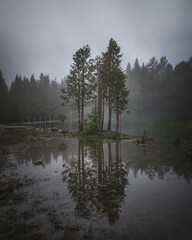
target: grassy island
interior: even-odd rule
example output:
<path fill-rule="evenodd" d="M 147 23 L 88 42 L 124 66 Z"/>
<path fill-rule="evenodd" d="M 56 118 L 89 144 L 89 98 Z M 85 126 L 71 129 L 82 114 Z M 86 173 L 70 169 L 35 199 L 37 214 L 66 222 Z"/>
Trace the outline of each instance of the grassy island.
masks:
<path fill-rule="evenodd" d="M 0 146 L 3 146 L 15 144 L 23 142 L 27 142 L 38 141 L 45 139 L 56 137 L 76 137 L 80 139 L 109 139 L 116 140 L 127 139 L 131 139 L 136 138 L 135 136 L 131 136 L 123 133 L 119 134 L 119 136 L 116 135 L 116 132 L 112 131 L 94 132 L 89 132 L 87 129 L 83 131 L 79 132 L 73 132 L 71 133 L 61 129 L 56 129 L 28 128 L 23 128 L 22 127 L 18 128 L 0 129 Z"/>
<path fill-rule="evenodd" d="M 84 131 L 78 132 L 72 132 L 72 136 L 80 138 L 98 139 L 112 139 L 116 140 L 121 139 L 131 139 L 136 138 L 135 136 L 131 136 L 123 133 L 120 133 L 117 137 L 116 132 L 112 131 L 108 131 L 106 130 L 102 132 L 92 132 L 90 133 L 89 131 L 85 130 Z"/>

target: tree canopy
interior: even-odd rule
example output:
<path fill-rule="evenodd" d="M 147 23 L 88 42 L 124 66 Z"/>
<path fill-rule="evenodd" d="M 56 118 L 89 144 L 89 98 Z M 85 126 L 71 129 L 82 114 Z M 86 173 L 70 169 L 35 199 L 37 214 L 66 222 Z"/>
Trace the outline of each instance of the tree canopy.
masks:
<path fill-rule="evenodd" d="M 166 119 L 191 120 L 192 114 L 190 110 L 192 99 L 192 84 L 191 80 L 192 72 L 192 56 L 189 60 L 178 63 L 174 68 L 164 55 L 159 60 L 154 57 L 150 58 L 148 62 L 141 64 L 138 58 L 134 60 L 133 67 L 129 61 L 125 72 L 121 67 L 122 57 L 121 49 L 115 40 L 110 38 L 106 51 L 92 59 L 91 54 L 91 49 L 89 45 L 86 45 L 77 50 L 73 56 L 73 62 L 70 68 L 69 73 L 59 84 L 56 79 L 50 79 L 49 75 L 41 73 L 39 77 L 35 78 L 34 74 L 29 78 L 17 75 L 9 88 L 0 70 L 0 123 L 17 122 L 50 119 L 54 119 L 58 117 L 63 121 L 67 119 L 78 126 L 79 132 L 86 127 L 90 128 L 94 131 L 102 132 L 106 128 L 110 130 L 115 127 L 117 135 L 120 133 L 120 123 L 121 119 L 127 119 L 125 115 L 129 109 L 129 119 L 134 121 L 139 120 Z M 63 108 L 61 105 L 63 99 Z"/>
<path fill-rule="evenodd" d="M 78 118 L 78 130 L 82 131 L 84 127 L 84 109 L 86 104 L 89 103 L 89 104 L 94 102 L 93 107 L 92 114 L 97 108 L 97 116 L 93 116 L 92 120 L 93 119 L 97 119 L 97 124 L 93 124 L 93 126 L 97 126 L 97 131 L 102 132 L 103 130 L 104 118 L 104 113 L 105 103 L 108 107 L 108 130 L 111 130 L 111 125 L 112 111 L 116 112 L 116 131 L 119 135 L 119 116 L 127 107 L 128 99 L 128 94 L 129 92 L 126 87 L 125 82 L 126 76 L 123 71 L 121 67 L 122 54 L 120 54 L 120 48 L 117 43 L 117 42 L 112 39 L 110 39 L 108 47 L 107 52 L 101 54 L 101 56 L 97 56 L 94 60 L 90 58 L 90 47 L 87 45 L 81 48 L 74 54 L 73 59 L 73 63 L 71 66 L 70 73 L 67 77 L 66 84 L 66 88 L 62 90 L 64 103 L 70 103 L 71 104 L 70 100 L 74 101 L 77 106 Z"/>

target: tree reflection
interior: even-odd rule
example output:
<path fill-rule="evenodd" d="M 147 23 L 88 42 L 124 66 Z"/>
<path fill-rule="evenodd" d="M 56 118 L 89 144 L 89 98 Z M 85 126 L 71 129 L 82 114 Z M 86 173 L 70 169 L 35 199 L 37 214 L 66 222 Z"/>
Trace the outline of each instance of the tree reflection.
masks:
<path fill-rule="evenodd" d="M 102 171 L 100 175 L 100 185 L 98 185 L 98 202 L 101 204 L 103 212 L 107 213 L 109 221 L 111 225 L 115 223 L 118 220 L 121 207 L 122 200 L 124 199 L 125 195 L 125 187 L 128 183 L 127 174 L 127 172 L 121 162 L 120 155 L 119 143 L 116 142 L 115 147 L 115 159 L 114 163 L 113 163 L 111 151 L 111 143 L 108 143 L 108 148 L 109 152 L 108 157 L 109 158 L 108 165 L 105 169 L 102 169 Z"/>
<path fill-rule="evenodd" d="M 58 161 L 57 160 L 62 152 L 66 150 L 67 146 L 64 142 L 59 143 L 56 141 L 49 141 L 45 142 L 42 142 L 34 143 L 22 146 L 19 148 L 15 151 L 14 152 L 14 156 L 17 160 L 19 164 L 23 165 L 25 163 L 27 166 L 29 162 L 35 163 L 33 164 L 40 163 L 38 164 L 44 167 L 47 165 L 51 165 L 50 164 L 52 160 Z"/>
<path fill-rule="evenodd" d="M 188 184 L 190 184 L 192 177 L 191 157 L 187 155 L 188 149 L 184 146 L 177 147 L 176 145 L 165 144 L 164 142 L 158 143 L 154 142 L 141 146 L 126 142 L 116 143 L 104 143 L 100 141 L 89 141 L 73 139 L 68 139 L 64 141 L 62 139 L 58 140 L 54 139 L 52 140 L 18 145 L 14 147 L 13 155 L 21 165 L 25 164 L 28 165 L 31 161 L 34 166 L 39 165 L 44 168 L 53 161 L 58 161 L 60 156 L 64 164 L 66 174 L 70 171 L 75 174 L 75 177 L 82 178 L 81 180 L 82 184 L 89 185 L 89 181 L 91 181 L 98 186 L 96 189 L 98 193 L 96 196 L 101 192 L 101 185 L 105 185 L 108 184 L 109 179 L 115 176 L 116 179 L 120 179 L 117 172 L 120 172 L 122 176 L 126 178 L 126 174 L 131 171 L 137 179 L 138 174 L 142 175 L 143 174 L 147 176 L 151 181 L 156 177 L 163 180 L 167 173 L 172 172 L 186 180 Z M 120 171 L 127 169 L 125 175 Z"/>
<path fill-rule="evenodd" d="M 114 224 L 118 220 L 121 207 L 121 203 L 125 196 L 125 187 L 128 183 L 127 176 L 127 172 L 124 167 L 121 161 L 120 156 L 120 143 L 115 143 L 115 156 L 114 163 L 112 156 L 111 143 L 108 143 L 108 148 L 104 148 L 103 142 L 96 142 L 87 144 L 83 141 L 79 139 L 78 146 L 78 157 L 76 165 L 74 163 L 72 168 L 68 168 L 68 171 L 65 170 L 63 174 L 64 180 L 67 180 L 68 184 L 68 188 L 72 196 L 75 203 L 75 211 L 77 215 L 88 218 L 92 216 L 97 215 L 102 213 L 107 215 L 110 225 Z M 108 155 L 108 161 L 106 160 Z"/>
<path fill-rule="evenodd" d="M 126 167 L 129 173 L 131 169 L 136 179 L 139 173 L 141 175 L 146 175 L 151 181 L 156 177 L 163 180 L 165 176 L 169 173 L 174 173 L 179 176 L 182 176 L 187 182 L 189 184 L 192 178 L 191 159 L 187 157 L 186 150 L 185 146 L 179 149 L 172 144 L 164 143 L 163 142 L 159 143 L 151 143 L 144 146 L 127 146 L 126 142 L 121 145 L 122 147 L 122 152 L 124 155 L 123 160 L 127 162 Z M 129 160 L 126 161 L 125 154 L 127 154 Z M 143 152 L 143 148 L 145 149 Z"/>

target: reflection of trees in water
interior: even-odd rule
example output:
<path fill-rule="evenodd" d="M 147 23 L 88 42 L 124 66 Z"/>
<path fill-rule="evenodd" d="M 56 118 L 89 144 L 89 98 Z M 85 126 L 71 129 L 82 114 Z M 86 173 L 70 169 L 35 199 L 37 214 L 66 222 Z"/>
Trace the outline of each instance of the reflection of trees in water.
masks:
<path fill-rule="evenodd" d="M 18 149 L 18 150 L 14 152 L 14 156 L 17 160 L 19 164 L 24 164 L 25 162 L 26 166 L 31 160 L 33 163 L 37 163 L 37 162 L 41 163 L 42 166 L 48 165 L 50 164 L 52 159 L 57 160 L 60 155 L 62 151 L 64 151 L 67 147 L 64 143 L 60 143 L 59 148 L 58 150 L 58 142 L 56 141 L 47 141 L 49 142 L 44 142 L 40 143 L 40 142 L 32 144 L 26 145 L 25 148 L 21 149 Z"/>
<path fill-rule="evenodd" d="M 87 145 L 81 140 L 79 140 L 78 147 L 78 158 L 76 163 L 72 163 L 73 167 L 65 167 L 63 174 L 64 180 L 68 180 L 68 186 L 70 193 L 71 193 L 75 203 L 75 210 L 77 215 L 88 218 L 94 215 L 104 213 L 108 216 L 110 224 L 114 224 L 119 217 L 121 203 L 125 196 L 125 187 L 128 183 L 126 170 L 125 170 L 120 158 L 120 154 L 119 143 L 116 143 L 115 152 L 116 152 L 114 162 L 113 161 L 111 150 L 111 143 L 108 144 L 108 148 L 106 149 L 108 152 L 108 160 L 106 161 L 102 142 L 98 142 L 90 143 Z"/>
<path fill-rule="evenodd" d="M 155 179 L 153 178 L 157 176 L 158 176 L 159 179 L 163 179 L 166 173 L 170 171 L 170 167 L 164 167 L 157 165 L 159 164 L 155 165 L 154 166 L 154 162 L 152 162 L 140 161 L 136 163 L 136 164 L 128 166 L 129 169 L 133 169 L 133 172 L 136 179 L 139 172 L 142 176 L 144 174 L 151 180 Z"/>
<path fill-rule="evenodd" d="M 106 212 L 108 216 L 111 225 L 116 222 L 116 221 L 119 217 L 120 210 L 122 201 L 126 195 L 125 194 L 125 186 L 128 184 L 127 173 L 122 163 L 120 158 L 120 154 L 119 143 L 115 143 L 115 161 L 113 162 L 111 151 L 111 143 L 108 143 L 108 164 L 103 172 L 103 173 L 100 179 L 100 184 L 103 184 L 98 186 L 99 193 L 98 197 L 98 201 L 101 203 L 102 207 L 102 211 Z"/>
<path fill-rule="evenodd" d="M 152 143 L 148 145 L 144 146 L 140 146 L 132 145 L 128 146 L 127 143 L 123 143 L 122 146 L 123 159 L 126 163 L 126 167 L 127 171 L 132 170 L 136 179 L 138 174 L 145 175 L 152 180 L 156 177 L 163 180 L 167 173 L 173 173 L 179 176 L 184 178 L 189 184 L 192 178 L 192 163 L 191 159 L 187 156 L 185 146 L 179 148 L 172 144 L 160 143 Z M 128 161 L 126 162 L 127 157 Z M 145 149 L 143 152 L 143 148 Z"/>
<path fill-rule="evenodd" d="M 180 163 L 175 164 L 173 168 L 173 170 L 179 177 L 183 177 L 187 182 L 189 185 L 192 178 L 192 162 L 186 161 L 188 162 L 184 162 L 182 165 L 182 167 Z"/>
<path fill-rule="evenodd" d="M 111 143 L 104 143 L 96 141 L 80 141 L 79 144 L 77 139 L 59 140 L 53 139 L 55 140 L 30 144 L 26 144 L 15 146 L 13 153 L 19 164 L 24 164 L 28 165 L 29 162 L 41 162 L 42 167 L 43 166 L 50 164 L 53 158 L 56 162 L 61 157 L 65 163 L 70 164 L 70 168 L 74 167 L 80 176 L 83 169 L 83 175 L 90 174 L 96 174 L 94 171 L 98 174 L 97 178 L 98 182 L 107 181 L 108 177 L 111 176 L 115 168 L 121 169 L 122 161 L 126 166 L 127 173 L 132 170 L 136 178 L 138 174 L 143 174 L 152 180 L 156 177 L 163 179 L 167 173 L 172 172 L 185 179 L 189 184 L 192 178 L 192 161 L 187 155 L 187 149 L 183 146 L 178 147 L 174 145 L 169 145 L 161 143 L 160 144 L 152 143 L 142 146 L 138 146 L 134 144 L 125 142 L 121 142 L 121 144 Z M 78 159 L 78 166 L 76 160 Z"/>
<path fill-rule="evenodd" d="M 187 182 L 189 184 L 192 178 L 192 164 L 187 162 L 182 162 L 180 161 L 176 163 L 168 163 L 164 163 L 161 165 L 162 163 L 155 163 L 155 161 L 151 162 L 137 162 L 137 164 L 127 166 L 129 170 L 130 169 L 133 169 L 135 177 L 136 178 L 139 171 L 142 174 L 140 175 L 144 174 L 151 180 L 155 179 L 154 178 L 154 177 L 158 177 L 160 179 L 164 179 L 165 175 L 168 173 L 172 172 L 176 174 L 176 175 L 184 178 Z"/>

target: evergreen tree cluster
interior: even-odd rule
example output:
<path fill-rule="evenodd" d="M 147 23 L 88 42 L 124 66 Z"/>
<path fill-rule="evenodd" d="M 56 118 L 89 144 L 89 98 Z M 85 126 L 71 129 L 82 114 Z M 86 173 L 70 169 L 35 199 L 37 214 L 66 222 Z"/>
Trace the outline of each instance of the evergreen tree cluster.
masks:
<path fill-rule="evenodd" d="M 103 130 L 106 109 L 108 114 L 108 130 L 111 130 L 112 112 L 114 112 L 116 117 L 116 134 L 119 135 L 120 117 L 121 113 L 127 109 L 129 91 L 126 87 L 126 76 L 122 68 L 121 69 L 122 54 L 120 54 L 120 48 L 115 40 L 111 38 L 108 47 L 107 51 L 94 59 L 91 58 L 90 47 L 87 45 L 79 49 L 73 56 L 73 63 L 71 66 L 70 72 L 66 79 L 66 87 L 62 89 L 64 105 L 69 104 L 77 107 L 76 108 L 78 113 L 78 130 L 81 131 L 84 129 L 85 119 L 85 107 L 91 103 L 92 103 L 92 109 L 91 114 L 88 115 L 88 119 L 95 122 L 88 123 L 92 130 L 102 132 Z"/>
<path fill-rule="evenodd" d="M 39 79 L 35 79 L 34 75 L 31 76 L 30 79 L 23 77 L 17 75 L 11 85 L 9 90 L 1 72 L 0 73 L 0 123 L 32 121 L 37 121 L 47 119 L 55 119 L 62 111 L 60 95 L 60 91 L 64 84 L 64 80 L 59 83 L 55 80 L 50 80 L 49 75 L 44 75 L 42 72 Z"/>
<path fill-rule="evenodd" d="M 192 119 L 192 112 L 190 111 L 192 99 L 192 57 L 187 61 L 183 61 L 178 64 L 174 67 L 170 64 L 165 56 L 162 56 L 159 61 L 154 57 L 151 58 L 148 63 L 140 65 L 138 59 L 136 59 L 133 66 L 129 63 L 128 64 L 126 69 L 127 81 L 127 86 L 130 90 L 130 118 L 133 120 L 170 120 L 174 119 L 181 120 L 187 120 Z"/>
<path fill-rule="evenodd" d="M 15 122 L 51 119 L 55 119 L 63 110 L 60 97 L 62 88 L 62 96 L 65 115 L 60 115 L 64 121 L 66 117 L 78 123 L 78 131 L 83 130 L 86 123 L 93 131 L 103 132 L 104 122 L 107 123 L 107 129 L 111 130 L 113 112 L 116 124 L 116 133 L 119 134 L 120 119 L 122 114 L 128 109 L 128 95 L 129 97 L 129 118 L 134 121 L 151 120 L 167 120 L 169 119 L 188 120 L 192 119 L 192 113 L 190 110 L 192 99 L 192 57 L 187 61 L 182 61 L 174 67 L 170 64 L 165 56 L 161 57 L 159 61 L 153 56 L 148 63 L 140 65 L 139 60 L 136 59 L 133 66 L 128 63 L 125 73 L 121 67 L 122 55 L 119 47 L 116 41 L 110 39 L 107 51 L 103 53 L 95 58 L 91 58 L 91 50 L 88 45 L 84 46 L 75 52 L 69 75 L 59 83 L 55 80 L 51 80 L 49 76 L 42 73 L 37 80 L 33 74 L 30 79 L 17 75 L 9 88 L 8 87 L 1 71 L 0 72 L 0 123 L 11 123 Z"/>

